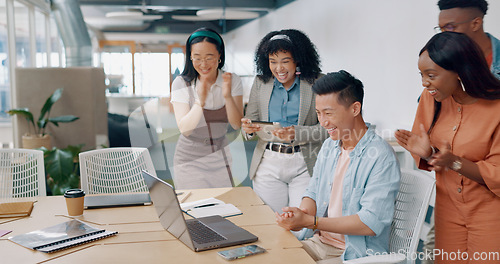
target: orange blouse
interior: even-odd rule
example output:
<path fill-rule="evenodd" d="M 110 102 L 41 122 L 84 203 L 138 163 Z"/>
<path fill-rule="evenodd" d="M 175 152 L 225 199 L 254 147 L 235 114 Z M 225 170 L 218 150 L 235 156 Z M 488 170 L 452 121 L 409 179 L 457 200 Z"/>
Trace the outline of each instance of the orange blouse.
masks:
<path fill-rule="evenodd" d="M 444 188 L 453 200 L 457 199 L 462 202 L 467 202 L 473 211 L 475 206 L 481 206 L 481 201 L 493 199 L 496 206 L 500 206 L 500 100 L 490 100 L 480 99 L 472 104 L 464 105 L 457 103 L 451 96 L 442 102 L 440 115 L 430 135 L 431 144 L 438 149 L 449 143 L 453 154 L 474 162 L 478 165 L 480 173 L 486 185 L 482 185 L 459 174 L 452 170 L 437 172 L 437 188 Z M 434 99 L 425 89 L 421 96 L 412 131 L 414 133 L 420 133 L 419 123 L 422 123 L 427 131 L 432 122 L 434 111 Z M 415 157 L 420 169 L 427 169 L 428 165 L 425 160 Z M 496 207 L 498 213 L 500 207 Z"/>

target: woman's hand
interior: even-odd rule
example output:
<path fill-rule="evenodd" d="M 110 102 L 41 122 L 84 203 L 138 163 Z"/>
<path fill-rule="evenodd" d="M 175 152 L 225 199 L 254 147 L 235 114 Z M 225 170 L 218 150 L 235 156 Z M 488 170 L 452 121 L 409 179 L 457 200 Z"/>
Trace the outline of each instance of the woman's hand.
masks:
<path fill-rule="evenodd" d="M 276 136 L 283 140 L 287 141 L 291 141 L 295 139 L 295 127 L 293 126 L 288 126 L 290 127 L 286 127 L 274 130 L 274 131 L 271 132 Z"/>
<path fill-rule="evenodd" d="M 428 163 L 433 167 L 432 169 L 436 171 L 442 171 L 452 167 L 454 161 L 455 161 L 459 158 L 451 152 L 451 147 L 449 143 L 445 143 L 438 153 L 434 154 L 432 158 Z"/>
<path fill-rule="evenodd" d="M 232 82 L 232 77 L 231 73 L 227 72 L 224 72 L 222 78 L 223 76 L 222 94 L 225 99 L 232 98 L 231 90 Z"/>
<path fill-rule="evenodd" d="M 261 130 L 261 128 L 260 126 L 256 124 L 252 124 L 251 120 L 247 118 L 242 118 L 241 121 L 241 125 L 243 130 L 248 134 L 252 134 L 256 132 Z"/>
<path fill-rule="evenodd" d="M 420 124 L 420 134 L 415 134 L 411 132 L 406 130 L 402 130 L 398 129 L 395 133 L 396 141 L 397 139 L 398 144 L 413 154 L 417 155 L 424 159 L 428 158 L 432 155 L 432 151 L 429 136 L 425 130 L 423 124 Z"/>
<path fill-rule="evenodd" d="M 212 85 L 208 82 L 207 78 L 202 78 L 200 75 L 200 80 L 197 84 L 196 88 L 198 95 L 200 106 L 203 108 L 205 105 L 206 99 L 209 91 Z"/>

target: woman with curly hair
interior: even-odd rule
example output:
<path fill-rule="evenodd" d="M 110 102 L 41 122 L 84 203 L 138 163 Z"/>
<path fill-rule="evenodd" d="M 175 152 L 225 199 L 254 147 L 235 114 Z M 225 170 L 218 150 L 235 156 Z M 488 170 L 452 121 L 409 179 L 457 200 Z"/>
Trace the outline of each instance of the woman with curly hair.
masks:
<path fill-rule="evenodd" d="M 173 81 L 171 99 L 177 124 L 181 134 L 178 140 L 174 156 L 174 184 L 177 189 L 188 189 L 219 187 L 229 187 L 234 185 L 231 170 L 231 159 L 226 135 L 229 125 L 237 131 L 240 127 L 243 114 L 242 97 L 243 92 L 242 83 L 239 76 L 220 70 L 224 66 L 225 58 L 224 43 L 220 35 L 216 31 L 206 28 L 200 28 L 191 34 L 186 43 L 186 58 L 184 71 Z"/>
<path fill-rule="evenodd" d="M 269 32 L 260 42 L 256 50 L 255 59 L 257 74 L 252 87 L 245 117 L 242 121 L 242 128 L 247 139 L 253 137 L 257 131 L 261 130 L 260 126 L 251 122 L 258 121 L 279 122 L 282 128 L 271 131 L 279 139 L 272 143 L 259 138 L 253 156 L 249 174 L 255 191 L 273 210 L 281 213 L 284 206 L 299 206 L 303 195 L 307 187 L 317 155 L 322 143 L 328 136 L 326 130 L 319 125 L 315 109 L 315 98 L 311 89 L 313 84 L 320 76 L 319 56 L 314 45 L 306 35 L 299 30 L 291 29 Z"/>

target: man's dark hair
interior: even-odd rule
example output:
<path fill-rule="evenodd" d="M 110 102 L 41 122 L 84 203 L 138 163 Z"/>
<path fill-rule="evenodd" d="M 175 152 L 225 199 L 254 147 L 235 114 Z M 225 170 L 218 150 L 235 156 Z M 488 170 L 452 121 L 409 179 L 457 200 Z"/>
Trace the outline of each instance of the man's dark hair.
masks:
<path fill-rule="evenodd" d="M 353 76 L 345 70 L 341 70 L 338 72 L 333 72 L 326 75 L 320 78 L 316 81 L 312 87 L 313 92 L 319 95 L 323 95 L 333 93 L 337 93 L 338 97 L 339 103 L 347 107 L 351 105 L 355 102 L 360 102 L 362 111 L 362 107 L 364 95 L 363 85 L 361 81 Z"/>
<path fill-rule="evenodd" d="M 475 8 L 481 11 L 484 16 L 487 12 L 488 8 L 488 3 L 484 0 L 439 0 L 438 2 L 438 6 L 440 10 L 445 10 L 455 8 Z"/>

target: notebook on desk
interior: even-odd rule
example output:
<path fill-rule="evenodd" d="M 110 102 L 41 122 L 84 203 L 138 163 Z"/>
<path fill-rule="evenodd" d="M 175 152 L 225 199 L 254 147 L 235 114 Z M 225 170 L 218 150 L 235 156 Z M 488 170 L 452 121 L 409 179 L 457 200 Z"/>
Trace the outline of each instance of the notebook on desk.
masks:
<path fill-rule="evenodd" d="M 214 216 L 189 219 L 185 220 L 174 190 L 172 186 L 158 178 L 144 171 L 143 172 L 143 177 L 149 189 L 150 195 L 162 225 L 168 232 L 194 251 L 200 251 L 217 248 L 242 244 L 256 241 L 258 238 L 249 232 L 242 228 L 237 226 L 230 221 L 218 215 Z"/>
<path fill-rule="evenodd" d="M 149 194 L 145 192 L 141 192 L 137 193 L 127 193 L 105 194 L 98 194 L 86 195 L 84 199 L 84 207 L 88 209 L 98 208 L 113 207 L 126 206 L 141 205 L 150 204 L 151 200 Z"/>

